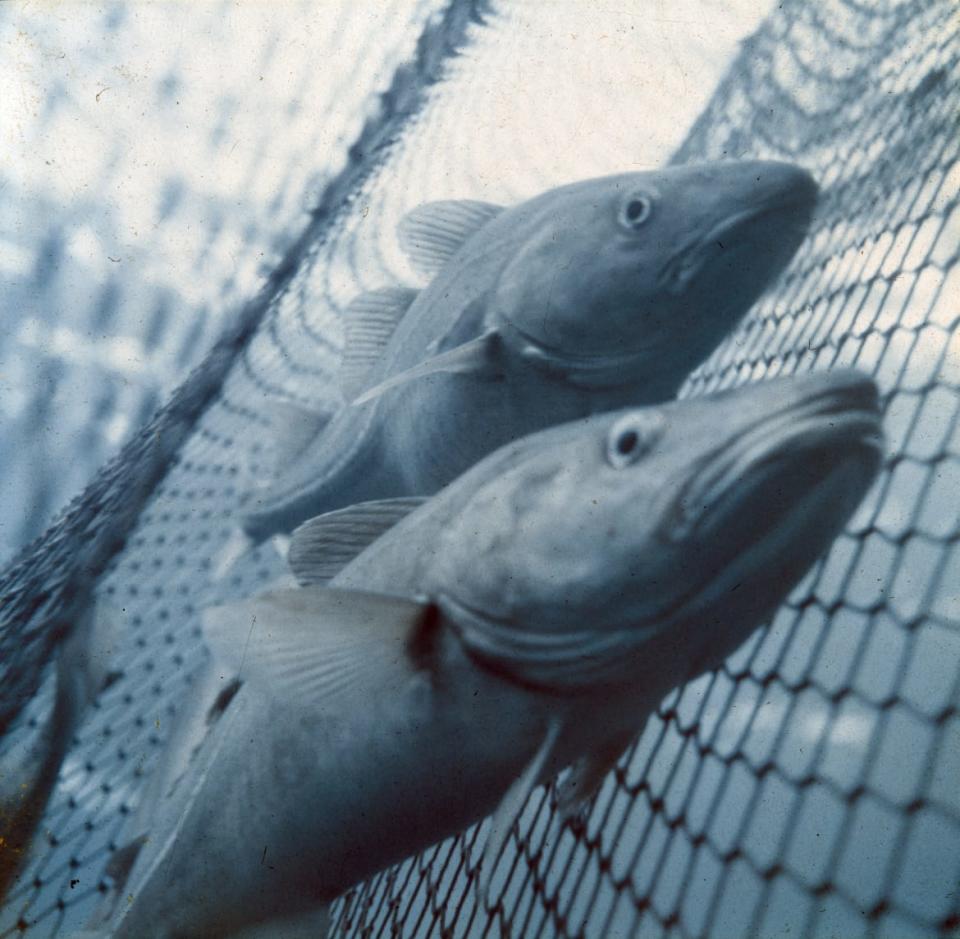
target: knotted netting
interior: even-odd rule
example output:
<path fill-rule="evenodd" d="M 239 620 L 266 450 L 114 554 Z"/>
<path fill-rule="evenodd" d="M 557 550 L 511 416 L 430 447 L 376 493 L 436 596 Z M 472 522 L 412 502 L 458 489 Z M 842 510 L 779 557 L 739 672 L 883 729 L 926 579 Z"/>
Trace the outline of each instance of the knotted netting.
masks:
<path fill-rule="evenodd" d="M 474 887 L 485 832 L 481 825 L 379 876 L 337 904 L 334 924 L 347 936 L 569 936 L 914 935 L 960 930 L 960 328 L 958 113 L 960 17 L 952 0 L 871 4 L 783 2 L 745 45 L 675 157 L 676 161 L 767 156 L 795 161 L 810 169 L 824 188 L 813 230 L 785 276 L 685 386 L 685 396 L 797 371 L 853 365 L 875 375 L 885 399 L 889 460 L 883 475 L 838 542 L 771 620 L 719 670 L 668 696 L 603 786 L 585 823 L 558 825 L 548 788 L 533 794 L 483 899 Z M 599 19 L 591 6 L 503 4 L 452 4 L 428 21 L 410 63 L 398 69 L 352 144 L 346 165 L 325 186 L 312 221 L 202 366 L 54 526 L 20 555 L 1 580 L 3 670 L 0 712 L 13 737 L 42 715 L 51 682 L 43 670 L 53 639 L 95 595 L 123 612 L 119 680 L 101 696 L 68 757 L 42 827 L 39 845 L 0 916 L 1 934 L 71 935 L 94 907 L 104 869 L 203 655 L 197 612 L 207 604 L 253 593 L 284 568 L 269 545 L 242 560 L 223 584 L 210 579 L 211 561 L 230 535 L 247 481 L 270 471 L 268 400 L 280 396 L 318 406 L 332 401 L 341 340 L 340 312 L 358 291 L 414 278 L 396 244 L 395 223 L 404 211 L 430 198 L 471 197 L 510 202 L 566 180 L 633 168 L 646 126 L 629 93 L 642 74 L 642 44 L 635 74 L 602 56 L 605 32 L 630 29 L 630 16 Z M 566 85 L 515 80 L 516 62 L 563 55 Z"/>

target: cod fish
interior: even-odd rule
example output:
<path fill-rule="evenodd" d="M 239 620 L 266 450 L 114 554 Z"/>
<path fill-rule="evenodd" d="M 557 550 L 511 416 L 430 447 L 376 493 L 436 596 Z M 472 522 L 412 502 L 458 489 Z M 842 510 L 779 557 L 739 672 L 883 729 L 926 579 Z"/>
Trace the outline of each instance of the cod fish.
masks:
<path fill-rule="evenodd" d="M 113 619 L 100 605 L 84 614 L 82 621 L 60 645 L 56 662 L 47 679 L 55 684 L 49 707 L 39 720 L 28 727 L 9 734 L 0 743 L 0 902 L 5 897 L 26 857 L 58 776 L 63 760 L 88 706 L 116 674 L 109 670 L 115 633 Z"/>
<path fill-rule="evenodd" d="M 672 399 L 686 376 L 709 355 L 794 255 L 808 228 L 819 189 L 805 169 L 779 162 L 745 161 L 679 167 L 581 181 L 549 191 L 512 208 L 472 201 L 426 203 L 402 219 L 398 235 L 414 265 L 434 278 L 424 290 L 389 288 L 360 295 L 346 311 L 341 383 L 346 404 L 329 421 L 289 403 L 276 402 L 278 475 L 265 487 L 251 492 L 241 520 L 246 537 L 228 548 L 225 564 L 252 544 L 289 531 L 312 516 L 362 501 L 433 494 L 495 448 L 533 431 L 602 411 Z"/>
<path fill-rule="evenodd" d="M 777 380 L 703 398 L 594 416 L 528 436 L 494 453 L 430 500 L 371 503 L 316 518 L 294 532 L 289 561 L 301 585 L 206 611 L 205 636 L 222 673 L 240 677 L 185 772 L 164 770 L 175 783 L 156 804 L 106 931 L 117 937 L 308 935 L 324 921 L 324 906 L 356 883 L 496 811 L 482 867 L 486 878 L 532 788 L 570 765 L 559 795 L 563 812 L 573 811 L 591 794 L 665 694 L 679 684 L 719 665 L 772 611 L 832 540 L 862 497 L 880 465 L 882 436 L 875 385 L 860 373 L 846 371 Z"/>

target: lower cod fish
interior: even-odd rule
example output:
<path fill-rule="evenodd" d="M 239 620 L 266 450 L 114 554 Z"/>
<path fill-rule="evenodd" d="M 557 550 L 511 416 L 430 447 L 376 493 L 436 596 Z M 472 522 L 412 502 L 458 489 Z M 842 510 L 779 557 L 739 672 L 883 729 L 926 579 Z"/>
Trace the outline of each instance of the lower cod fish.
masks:
<path fill-rule="evenodd" d="M 429 501 L 409 499 L 369 503 L 313 519 L 294 533 L 288 559 L 300 585 L 207 611 L 204 628 L 216 672 L 231 678 L 204 719 L 212 725 L 188 761 L 161 771 L 167 782 L 141 820 L 142 836 L 120 852 L 127 866 L 112 917 L 100 929 L 116 937 L 324 936 L 328 904 L 351 886 L 495 812 L 481 868 L 481 891 L 532 788 L 570 766 L 558 794 L 561 813 L 573 813 L 594 791 L 668 691 L 720 663 L 762 623 L 827 547 L 865 494 L 881 463 L 882 433 L 875 385 L 858 372 L 838 371 L 762 383 L 697 399 L 600 415 L 542 431 L 498 450 Z"/>
<path fill-rule="evenodd" d="M 401 221 L 398 236 L 415 266 L 434 277 L 423 291 L 391 287 L 360 295 L 347 310 L 341 379 L 346 403 L 333 417 L 315 414 L 289 402 L 273 402 L 277 475 L 267 486 L 252 490 L 242 511 L 243 532 L 229 541 L 216 566 L 221 576 L 250 546 L 291 530 L 312 516 L 365 500 L 432 494 L 496 448 L 528 433 L 592 413 L 672 399 L 686 376 L 709 355 L 792 258 L 808 229 L 819 191 L 809 173 L 794 165 L 771 161 L 744 161 L 685 166 L 585 180 L 557 188 L 510 208 L 473 201 L 440 201 L 416 208 Z"/>

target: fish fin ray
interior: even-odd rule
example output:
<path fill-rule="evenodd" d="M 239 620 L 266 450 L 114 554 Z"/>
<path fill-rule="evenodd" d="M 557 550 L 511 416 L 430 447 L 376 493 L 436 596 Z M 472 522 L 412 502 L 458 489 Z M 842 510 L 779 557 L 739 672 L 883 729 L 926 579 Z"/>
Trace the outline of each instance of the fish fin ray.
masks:
<path fill-rule="evenodd" d="M 494 381 L 503 378 L 503 371 L 496 351 L 499 343 L 498 332 L 491 330 L 478 337 L 433 357 L 384 381 L 361 394 L 354 403 L 359 405 L 378 398 L 385 392 L 401 385 L 443 374 L 462 374 Z"/>
<path fill-rule="evenodd" d="M 476 200 L 441 200 L 423 204 L 413 209 L 402 218 L 398 226 L 398 235 L 401 247 L 415 269 L 424 276 L 432 277 L 441 269 L 468 239 L 504 210 L 504 206 Z"/>
<path fill-rule="evenodd" d="M 484 850 L 479 880 L 480 897 L 487 902 L 493 873 L 511 831 L 521 814 L 531 793 L 538 784 L 547 763 L 555 749 L 563 728 L 562 722 L 555 718 L 548 726 L 543 742 L 518 778 L 512 784 L 502 799 L 492 819 Z"/>
<path fill-rule="evenodd" d="M 426 603 L 380 594 L 312 586 L 267 593 L 240 603 L 210 608 L 203 615 L 204 637 L 213 654 L 245 682 L 313 712 L 345 696 L 358 695 L 357 707 L 366 707 L 370 688 L 382 688 L 392 680 L 403 681 L 414 669 L 408 654 L 408 643 L 429 607 Z"/>
<path fill-rule="evenodd" d="M 364 549 L 426 500 L 417 496 L 365 502 L 312 518 L 293 531 L 287 559 L 292 572 L 301 586 L 323 585 L 335 576 Z"/>
<path fill-rule="evenodd" d="M 332 410 L 322 410 L 318 408 L 309 407 L 287 399 L 274 398 L 267 401 L 264 406 L 273 432 L 272 449 L 275 468 L 280 470 L 303 453 L 307 447 L 329 422 L 333 414 Z"/>
<path fill-rule="evenodd" d="M 345 341 L 340 371 L 340 385 L 346 399 L 350 401 L 364 390 L 372 367 L 380 360 L 398 324 L 419 293 L 414 289 L 398 287 L 389 287 L 359 294 L 350 304 L 344 314 Z"/>

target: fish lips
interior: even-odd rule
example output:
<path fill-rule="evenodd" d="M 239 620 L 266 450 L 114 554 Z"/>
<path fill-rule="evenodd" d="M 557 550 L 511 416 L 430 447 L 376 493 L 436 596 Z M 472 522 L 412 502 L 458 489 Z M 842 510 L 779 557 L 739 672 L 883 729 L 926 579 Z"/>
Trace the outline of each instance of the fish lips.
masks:
<path fill-rule="evenodd" d="M 792 476 L 799 465 L 804 488 L 816 487 L 839 464 L 853 462 L 863 465 L 864 475 L 871 479 L 879 467 L 884 441 L 876 384 L 856 372 L 842 375 L 825 388 L 813 392 L 796 403 L 760 418 L 700 461 L 674 501 L 662 531 L 669 542 L 683 541 L 702 531 L 706 535 L 724 525 L 730 516 L 749 509 L 756 498 L 755 492 L 783 474 Z"/>

